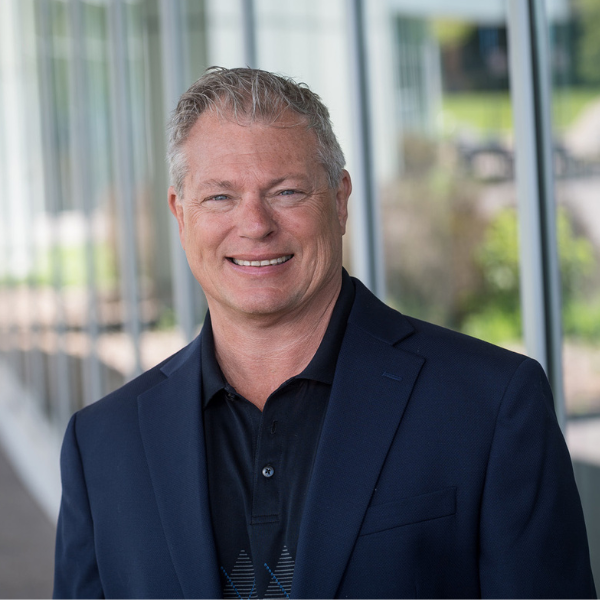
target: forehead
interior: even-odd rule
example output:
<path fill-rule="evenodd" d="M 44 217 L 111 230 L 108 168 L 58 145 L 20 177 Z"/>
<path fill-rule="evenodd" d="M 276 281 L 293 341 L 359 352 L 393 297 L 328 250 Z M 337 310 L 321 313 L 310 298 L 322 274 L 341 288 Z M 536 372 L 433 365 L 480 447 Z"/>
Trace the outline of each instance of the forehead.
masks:
<path fill-rule="evenodd" d="M 192 127 L 184 147 L 190 167 L 217 162 L 224 159 L 242 158 L 269 159 L 279 158 L 279 162 L 291 161 L 316 161 L 318 157 L 318 145 L 315 133 L 307 127 L 307 122 L 302 116 L 287 110 L 273 121 L 255 120 L 237 118 L 233 115 L 207 111 L 200 116 Z"/>

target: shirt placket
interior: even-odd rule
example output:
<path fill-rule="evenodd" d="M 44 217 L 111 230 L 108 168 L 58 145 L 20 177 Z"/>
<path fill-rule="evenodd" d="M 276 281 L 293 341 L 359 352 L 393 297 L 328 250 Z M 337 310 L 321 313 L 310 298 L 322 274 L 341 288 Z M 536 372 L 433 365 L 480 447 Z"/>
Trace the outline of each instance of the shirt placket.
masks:
<path fill-rule="evenodd" d="M 260 420 L 254 465 L 251 525 L 256 525 L 279 522 L 280 516 L 280 498 L 282 477 L 281 468 L 281 457 L 282 447 L 278 430 L 279 425 L 275 410 L 270 406 L 266 405 Z"/>

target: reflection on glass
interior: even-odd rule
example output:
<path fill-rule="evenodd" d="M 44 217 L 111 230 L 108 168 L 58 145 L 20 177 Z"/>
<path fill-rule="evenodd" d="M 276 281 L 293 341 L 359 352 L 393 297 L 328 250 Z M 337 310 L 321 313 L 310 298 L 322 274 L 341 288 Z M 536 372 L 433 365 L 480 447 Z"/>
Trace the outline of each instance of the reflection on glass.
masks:
<path fill-rule="evenodd" d="M 555 133 L 555 163 L 558 212 L 558 236 L 563 298 L 564 372 L 567 411 L 570 416 L 600 413 L 600 59 L 600 41 L 597 25 L 600 21 L 600 4 L 592 1 L 565 2 L 566 11 L 554 16 L 550 24 L 551 51 L 553 70 L 553 121 Z"/>
<path fill-rule="evenodd" d="M 512 132 L 505 18 L 501 10 L 482 21 L 476 7 L 453 20 L 450 3 L 445 9 L 450 16 L 440 19 L 412 8 L 405 14 L 400 1 L 388 16 L 393 25 L 392 55 L 387 60 L 393 70 L 395 105 L 387 113 L 385 123 L 394 130 L 386 146 L 378 146 L 378 152 L 396 156 L 396 163 L 390 173 L 380 176 L 387 284 L 390 303 L 403 311 L 499 344 L 522 349 L 519 291 L 519 262 L 513 166 Z"/>

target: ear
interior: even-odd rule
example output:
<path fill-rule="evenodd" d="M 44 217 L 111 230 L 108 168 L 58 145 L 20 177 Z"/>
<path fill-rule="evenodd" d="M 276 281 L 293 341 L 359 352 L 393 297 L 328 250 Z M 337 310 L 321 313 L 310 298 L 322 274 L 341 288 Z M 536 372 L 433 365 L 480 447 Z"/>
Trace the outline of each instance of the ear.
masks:
<path fill-rule="evenodd" d="M 336 194 L 336 206 L 337 214 L 341 229 L 342 235 L 346 233 L 346 226 L 348 215 L 348 202 L 352 189 L 352 184 L 350 174 L 344 169 L 342 175 Z"/>
<path fill-rule="evenodd" d="M 177 220 L 180 241 L 184 250 L 185 250 L 185 221 L 182 200 L 177 194 L 173 186 L 170 186 L 168 192 L 168 204 L 171 212 Z"/>

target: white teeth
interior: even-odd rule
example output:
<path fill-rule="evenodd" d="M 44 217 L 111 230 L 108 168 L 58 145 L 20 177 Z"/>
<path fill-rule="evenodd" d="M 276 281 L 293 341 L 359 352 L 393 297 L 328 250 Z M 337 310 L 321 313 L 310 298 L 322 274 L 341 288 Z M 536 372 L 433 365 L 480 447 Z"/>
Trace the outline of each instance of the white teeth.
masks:
<path fill-rule="evenodd" d="M 241 266 L 247 266 L 258 267 L 269 266 L 283 263 L 289 260 L 293 255 L 287 255 L 285 256 L 270 260 L 252 261 L 242 260 L 233 258 L 231 259 L 234 264 Z"/>

